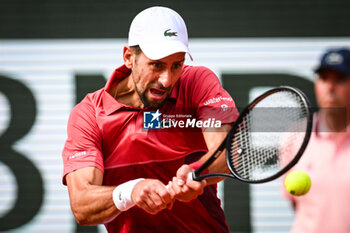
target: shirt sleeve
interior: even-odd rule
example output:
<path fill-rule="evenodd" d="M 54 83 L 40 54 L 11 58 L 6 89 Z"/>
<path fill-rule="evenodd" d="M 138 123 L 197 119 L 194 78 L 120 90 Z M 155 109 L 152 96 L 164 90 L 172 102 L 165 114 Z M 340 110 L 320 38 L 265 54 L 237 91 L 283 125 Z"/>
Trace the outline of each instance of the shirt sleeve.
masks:
<path fill-rule="evenodd" d="M 194 76 L 195 86 L 194 92 L 193 99 L 197 108 L 197 118 L 203 121 L 210 119 L 209 118 L 221 121 L 222 124 L 229 123 L 233 123 L 237 118 L 239 114 L 234 101 L 230 95 L 222 86 L 218 78 L 212 71 L 207 68 L 203 67 L 199 67 Z"/>
<path fill-rule="evenodd" d="M 67 133 L 67 137 L 62 154 L 64 168 L 62 181 L 66 186 L 66 181 L 65 176 L 69 173 L 78 169 L 88 167 L 95 167 L 104 172 L 103 157 L 101 147 L 101 141 L 102 143 L 100 132 L 96 120 L 95 111 L 91 103 L 89 103 L 86 99 L 74 107 L 71 113 L 68 122 Z"/>

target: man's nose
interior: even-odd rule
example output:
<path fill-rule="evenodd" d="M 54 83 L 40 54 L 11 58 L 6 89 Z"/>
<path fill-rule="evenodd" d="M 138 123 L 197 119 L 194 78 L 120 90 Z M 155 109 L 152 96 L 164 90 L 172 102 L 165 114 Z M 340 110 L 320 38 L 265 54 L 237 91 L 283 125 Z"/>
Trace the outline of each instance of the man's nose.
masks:
<path fill-rule="evenodd" d="M 335 90 L 336 84 L 337 86 L 336 80 L 330 79 L 328 79 L 326 83 L 327 90 L 331 92 L 332 92 Z"/>
<path fill-rule="evenodd" d="M 171 86 L 171 80 L 172 82 L 171 78 L 172 80 L 171 76 L 172 78 L 171 71 L 169 70 L 164 70 L 160 75 L 158 80 L 159 82 L 160 83 L 161 83 L 164 88 L 169 88 L 167 87 Z"/>

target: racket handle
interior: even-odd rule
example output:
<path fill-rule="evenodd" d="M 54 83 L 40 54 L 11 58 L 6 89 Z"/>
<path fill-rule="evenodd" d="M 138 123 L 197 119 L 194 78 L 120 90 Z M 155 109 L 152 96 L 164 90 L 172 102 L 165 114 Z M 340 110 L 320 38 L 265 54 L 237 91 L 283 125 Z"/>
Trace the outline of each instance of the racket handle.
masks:
<path fill-rule="evenodd" d="M 194 176 L 195 176 L 194 172 L 192 172 L 188 173 L 188 177 L 187 175 L 188 179 L 194 180 Z"/>

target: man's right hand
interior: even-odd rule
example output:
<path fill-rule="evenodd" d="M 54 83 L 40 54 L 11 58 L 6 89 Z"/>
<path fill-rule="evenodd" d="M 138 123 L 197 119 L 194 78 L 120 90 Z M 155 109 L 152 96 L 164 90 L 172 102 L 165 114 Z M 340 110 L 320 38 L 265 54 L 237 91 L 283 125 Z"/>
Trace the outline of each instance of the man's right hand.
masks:
<path fill-rule="evenodd" d="M 164 184 L 160 181 L 155 179 L 146 179 L 137 183 L 134 188 L 131 195 L 133 202 L 139 207 L 143 209 L 147 212 L 151 214 L 156 214 L 160 211 L 166 208 L 171 209 L 174 201 L 175 194 L 172 190 L 168 190 Z"/>

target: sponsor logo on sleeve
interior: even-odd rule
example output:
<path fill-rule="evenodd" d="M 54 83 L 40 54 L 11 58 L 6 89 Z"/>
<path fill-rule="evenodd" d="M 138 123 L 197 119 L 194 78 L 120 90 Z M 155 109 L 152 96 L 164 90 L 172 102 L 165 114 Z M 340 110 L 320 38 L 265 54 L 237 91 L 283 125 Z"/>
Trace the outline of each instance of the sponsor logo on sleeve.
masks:
<path fill-rule="evenodd" d="M 69 156 L 68 158 L 69 160 L 84 156 L 87 154 L 86 151 L 78 151 L 80 152 L 75 152 L 74 154 Z"/>
<path fill-rule="evenodd" d="M 224 104 L 222 104 L 221 107 L 222 111 L 227 111 L 228 109 L 228 105 Z"/>
<path fill-rule="evenodd" d="M 222 101 L 231 102 L 234 100 L 230 97 L 224 97 L 220 96 L 218 97 L 214 97 L 205 101 L 204 104 L 204 105 L 208 105 L 218 103 Z"/>

